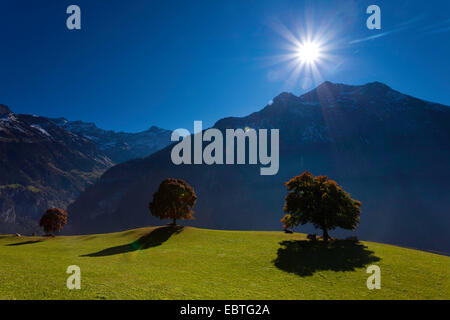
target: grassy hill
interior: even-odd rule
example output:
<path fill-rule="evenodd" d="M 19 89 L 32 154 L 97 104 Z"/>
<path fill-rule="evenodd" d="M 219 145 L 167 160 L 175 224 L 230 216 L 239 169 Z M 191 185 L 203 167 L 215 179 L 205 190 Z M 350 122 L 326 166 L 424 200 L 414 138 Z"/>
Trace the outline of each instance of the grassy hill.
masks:
<path fill-rule="evenodd" d="M 154 227 L 109 234 L 48 238 L 30 237 L 0 236 L 0 299 L 450 299 L 450 257 L 387 245 L 368 242 L 335 241 L 329 244 L 308 242 L 303 234 L 287 234 L 280 232 L 250 232 L 207 230 L 186 227 L 182 228 Z M 80 265 L 82 276 L 82 290 L 67 290 L 66 285 L 66 270 L 69 265 Z M 366 286 L 368 275 L 365 268 L 373 263 L 381 267 L 381 290 L 368 290 Z"/>

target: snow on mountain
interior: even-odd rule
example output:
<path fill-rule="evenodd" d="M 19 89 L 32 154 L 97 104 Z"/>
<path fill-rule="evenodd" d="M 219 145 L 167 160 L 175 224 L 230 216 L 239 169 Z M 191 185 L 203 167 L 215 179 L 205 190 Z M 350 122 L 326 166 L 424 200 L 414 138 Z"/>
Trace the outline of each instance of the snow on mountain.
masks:
<path fill-rule="evenodd" d="M 169 131 L 154 127 L 140 133 L 117 133 L 100 129 L 95 124 L 78 121 L 71 122 L 63 118 L 51 119 L 34 115 L 15 114 L 6 106 L 0 104 L 0 233 L 30 233 L 39 231 L 38 222 L 41 215 L 50 207 L 59 207 L 64 208 L 78 196 L 86 187 L 90 185 L 107 169 L 120 162 L 137 157 L 145 157 L 170 143 L 170 135 Z"/>
<path fill-rule="evenodd" d="M 69 121 L 63 117 L 56 119 L 51 119 L 54 123 L 68 131 L 81 135 L 90 140 L 96 143 L 100 150 L 113 160 L 117 164 L 135 158 L 142 158 L 146 157 L 170 144 L 171 131 L 152 126 L 148 130 L 136 133 L 118 132 L 98 128 L 95 124 L 81 121 Z"/>
<path fill-rule="evenodd" d="M 72 133 L 56 125 L 45 117 L 12 113 L 10 109 L 0 104 L 0 233 L 9 232 L 29 233 L 39 231 L 38 222 L 43 212 L 50 207 L 66 207 L 87 186 L 93 183 L 99 175 L 112 166 L 113 162 L 89 140 L 83 137 Z"/>

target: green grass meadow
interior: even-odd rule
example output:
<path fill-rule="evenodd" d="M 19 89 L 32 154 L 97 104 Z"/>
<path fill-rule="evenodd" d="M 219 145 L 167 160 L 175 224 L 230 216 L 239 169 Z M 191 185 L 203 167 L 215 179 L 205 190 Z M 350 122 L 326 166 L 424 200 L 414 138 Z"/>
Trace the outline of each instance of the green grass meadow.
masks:
<path fill-rule="evenodd" d="M 304 234 L 286 234 L 282 232 L 271 232 L 223 231 L 192 228 L 154 227 L 109 234 L 47 238 L 31 237 L 0 236 L 0 299 L 278 299 L 282 300 L 299 299 L 450 299 L 450 257 L 383 244 L 368 242 L 335 241 L 328 243 L 307 241 Z M 366 267 L 373 264 L 381 267 L 381 290 L 369 290 L 366 285 L 367 278 Z M 67 269 L 71 264 L 81 267 L 81 290 L 70 290 L 66 287 Z"/>

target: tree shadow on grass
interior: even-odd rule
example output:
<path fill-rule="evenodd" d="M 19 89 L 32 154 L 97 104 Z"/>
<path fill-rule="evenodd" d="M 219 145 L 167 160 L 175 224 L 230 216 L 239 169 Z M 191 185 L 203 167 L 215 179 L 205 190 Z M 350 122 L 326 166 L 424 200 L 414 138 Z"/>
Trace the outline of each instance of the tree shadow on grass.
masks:
<path fill-rule="evenodd" d="M 6 246 L 18 246 L 32 244 L 41 242 L 41 240 L 38 240 L 34 241 L 28 241 L 17 243 L 13 243 L 5 245 Z"/>
<path fill-rule="evenodd" d="M 184 226 L 174 226 L 170 225 L 155 229 L 148 234 L 143 236 L 137 240 L 131 243 L 119 246 L 109 248 L 90 254 L 82 255 L 82 257 L 100 257 L 121 254 L 134 251 L 147 249 L 153 247 L 159 246 L 169 239 L 173 234 L 177 234 L 183 231 Z"/>
<path fill-rule="evenodd" d="M 317 271 L 353 271 L 357 268 L 361 268 L 369 264 L 381 260 L 377 256 L 373 255 L 373 251 L 367 250 L 367 247 L 358 242 L 345 240 L 336 240 L 326 243 L 322 241 L 315 241 L 299 240 L 297 241 L 284 241 L 280 242 L 282 247 L 278 249 L 277 258 L 273 261 L 276 267 L 284 271 L 296 274 L 300 276 L 311 276 Z"/>

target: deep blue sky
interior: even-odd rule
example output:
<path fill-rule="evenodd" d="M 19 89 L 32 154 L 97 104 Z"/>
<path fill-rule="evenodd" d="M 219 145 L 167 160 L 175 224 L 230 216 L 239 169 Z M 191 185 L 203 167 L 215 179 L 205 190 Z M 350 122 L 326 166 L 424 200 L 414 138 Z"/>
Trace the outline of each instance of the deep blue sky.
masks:
<path fill-rule="evenodd" d="M 450 105 L 450 1 L 395 0 L 313 1 L 212 0 L 198 1 L 102 0 L 40 1 L 1 0 L 0 7 L 0 103 L 7 104 L 16 113 L 27 113 L 94 122 L 102 128 L 127 131 L 139 131 L 155 125 L 170 129 L 184 127 L 192 130 L 193 120 L 203 120 L 207 127 L 222 117 L 246 115 L 260 109 L 283 90 L 299 95 L 325 80 L 353 84 L 381 81 L 400 91 L 428 100 Z M 278 56 L 286 53 L 287 42 L 280 31 L 282 26 L 298 35 L 306 34 L 305 24 L 309 26 L 311 33 L 325 33 L 331 61 L 319 67 L 322 79 L 315 79 L 307 72 L 301 73 L 295 81 L 288 81 L 290 68 L 286 63 L 276 64 Z M 82 31 L 69 31 L 66 27 L 66 8 L 71 4 L 80 5 L 82 12 Z M 382 15 L 382 30 L 367 30 L 366 25 L 366 7 L 371 4 L 380 5 Z M 352 41 L 382 34 L 379 38 L 358 42 Z"/>

